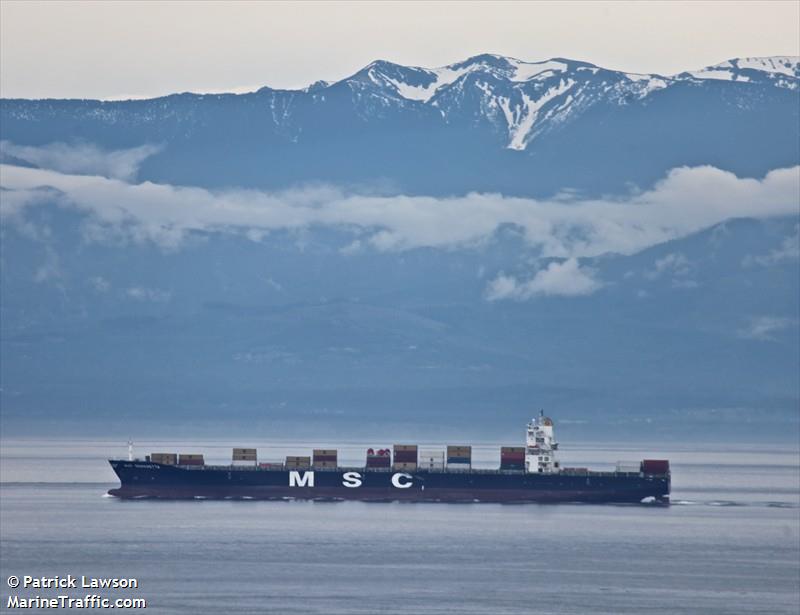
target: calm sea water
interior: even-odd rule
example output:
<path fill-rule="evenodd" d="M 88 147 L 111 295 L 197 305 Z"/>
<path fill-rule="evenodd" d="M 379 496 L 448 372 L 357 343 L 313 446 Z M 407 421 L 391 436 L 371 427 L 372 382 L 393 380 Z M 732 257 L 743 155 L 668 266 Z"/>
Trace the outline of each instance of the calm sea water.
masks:
<path fill-rule="evenodd" d="M 146 599 L 151 613 L 399 614 L 644 613 L 734 614 L 739 613 L 797 614 L 800 609 L 800 476 L 798 451 L 752 446 L 729 451 L 708 447 L 658 452 L 672 460 L 674 501 L 672 507 L 567 505 L 411 504 L 215 501 L 170 502 L 120 501 L 103 495 L 116 482 L 104 459 L 127 455 L 124 443 L 95 441 L 4 441 L 0 450 L 0 568 L 2 612 L 7 612 L 8 595 L 79 596 L 89 593 Z M 69 575 L 136 577 L 140 586 L 134 590 L 10 590 L 5 582 L 9 575 Z M 653 453 L 610 445 L 603 447 L 574 447 L 562 453 L 563 464 L 608 469 L 618 460 L 638 460 Z M 187 452 L 204 452 L 208 461 L 224 461 L 235 442 L 204 442 Z M 256 443 L 273 458 L 308 449 L 317 443 Z M 366 445 L 354 442 L 340 448 L 344 463 L 357 463 Z M 493 465 L 496 445 L 476 446 L 477 465 Z M 147 442 L 144 450 L 178 450 L 173 442 Z"/>

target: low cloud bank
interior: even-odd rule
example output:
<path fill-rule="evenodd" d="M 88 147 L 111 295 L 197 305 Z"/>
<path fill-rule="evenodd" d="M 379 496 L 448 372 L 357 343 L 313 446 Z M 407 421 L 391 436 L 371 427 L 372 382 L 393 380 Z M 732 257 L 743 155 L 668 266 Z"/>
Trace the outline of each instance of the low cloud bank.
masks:
<path fill-rule="evenodd" d="M 0 185 L 3 189 L 1 213 L 6 217 L 23 217 L 26 208 L 48 200 L 85 212 L 89 217 L 89 239 L 151 241 L 166 249 L 178 249 L 190 232 L 234 232 L 256 237 L 274 230 L 332 226 L 350 230 L 361 245 L 384 251 L 431 247 L 444 248 L 473 245 L 486 240 L 502 225 L 511 224 L 521 228 L 528 243 L 540 248 L 542 256 L 563 258 L 590 257 L 609 252 L 629 254 L 668 240 L 681 237 L 733 217 L 763 217 L 797 214 L 800 200 L 800 167 L 773 170 L 762 179 L 737 178 L 734 174 L 708 166 L 674 169 L 650 190 L 606 199 L 560 199 L 542 200 L 473 193 L 458 197 L 440 198 L 421 196 L 373 196 L 347 194 L 331 186 L 275 192 L 236 190 L 214 192 L 201 188 L 149 183 L 131 183 L 118 178 L 0 165 Z"/>
<path fill-rule="evenodd" d="M 475 193 L 445 198 L 421 196 L 376 196 L 350 193 L 328 186 L 273 192 L 250 190 L 211 191 L 201 188 L 133 181 L 141 161 L 159 149 L 151 145 L 109 152 L 90 145 L 69 146 L 58 143 L 42 147 L 24 147 L 2 142 L 3 152 L 42 168 L 0 164 L 0 213 L 6 222 L 31 227 L 25 212 L 45 202 L 81 211 L 88 216 L 82 228 L 86 241 L 153 243 L 166 250 L 179 249 L 190 234 L 198 232 L 236 233 L 258 242 L 276 230 L 335 227 L 353 234 L 353 241 L 342 253 L 350 254 L 365 250 L 398 251 L 424 247 L 448 248 L 476 246 L 489 240 L 503 224 L 519 227 L 526 241 L 545 258 L 556 259 L 524 281 L 502 274 L 487 287 L 488 299 L 524 299 L 540 295 L 588 295 L 602 286 L 591 270 L 581 266 L 577 259 L 608 253 L 632 254 L 659 243 L 682 237 L 734 217 L 761 218 L 800 214 L 800 167 L 771 170 L 763 179 L 742 178 L 711 166 L 675 168 L 649 190 L 598 199 L 583 199 L 573 196 L 539 199 Z M 653 275 L 687 264 L 673 261 L 661 263 Z M 782 246 L 794 255 L 796 245 Z"/>
<path fill-rule="evenodd" d="M 64 173 L 93 175 L 130 181 L 134 179 L 142 162 L 148 157 L 162 150 L 161 146 L 149 144 L 127 149 L 109 151 L 89 143 L 68 144 L 60 142 L 51 143 L 43 146 L 20 146 L 8 141 L 0 141 L 0 153 L 26 162 L 40 168 L 54 170 Z"/>

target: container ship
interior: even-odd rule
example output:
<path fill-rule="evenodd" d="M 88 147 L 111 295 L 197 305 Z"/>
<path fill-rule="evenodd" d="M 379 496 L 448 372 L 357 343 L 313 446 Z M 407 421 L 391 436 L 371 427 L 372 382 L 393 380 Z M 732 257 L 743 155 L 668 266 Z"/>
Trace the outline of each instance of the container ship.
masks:
<path fill-rule="evenodd" d="M 216 499 L 411 501 L 440 502 L 500 502 L 669 503 L 670 469 L 668 460 L 647 459 L 635 464 L 618 463 L 614 471 L 592 471 L 587 468 L 562 467 L 557 459 L 558 444 L 554 436 L 553 420 L 541 414 L 527 425 L 526 446 L 509 446 L 500 448 L 500 464 L 498 469 L 475 469 L 472 463 L 472 446 L 452 445 L 440 450 L 421 451 L 413 444 L 367 449 L 364 467 L 341 467 L 336 449 L 316 449 L 311 456 L 288 456 L 282 463 L 259 463 L 256 448 L 233 448 L 231 464 L 225 465 L 206 465 L 202 454 L 152 453 L 143 460 L 134 458 L 130 446 L 128 459 L 110 459 L 109 463 L 122 483 L 107 493 L 121 498 Z"/>

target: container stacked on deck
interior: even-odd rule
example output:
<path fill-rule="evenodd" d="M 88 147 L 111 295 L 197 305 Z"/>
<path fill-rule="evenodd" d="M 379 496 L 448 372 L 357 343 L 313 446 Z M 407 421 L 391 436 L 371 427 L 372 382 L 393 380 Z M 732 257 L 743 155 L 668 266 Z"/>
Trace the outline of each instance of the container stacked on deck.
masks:
<path fill-rule="evenodd" d="M 310 468 L 311 464 L 311 458 L 307 456 L 286 456 L 285 467 L 289 469 L 306 469 Z"/>
<path fill-rule="evenodd" d="M 452 445 L 447 447 L 447 458 L 446 460 L 448 469 L 471 469 L 471 446 L 456 446 Z"/>
<path fill-rule="evenodd" d="M 669 460 L 658 460 L 646 459 L 641 462 L 641 470 L 644 474 L 661 475 L 670 474 Z"/>
<path fill-rule="evenodd" d="M 380 449 L 376 450 L 371 448 L 367 450 L 366 463 L 366 468 L 377 469 L 375 468 L 389 469 L 391 466 L 391 451 L 388 449 Z"/>
<path fill-rule="evenodd" d="M 632 462 L 624 461 L 618 461 L 616 465 L 616 472 L 621 473 L 635 474 L 641 472 L 641 463 Z"/>
<path fill-rule="evenodd" d="M 445 466 L 445 453 L 441 451 L 428 450 L 430 451 L 421 451 L 419 455 L 419 468 L 430 471 L 432 470 L 437 471 L 443 470 Z"/>
<path fill-rule="evenodd" d="M 394 445 L 393 464 L 393 468 L 396 470 L 416 470 L 418 461 L 418 449 L 417 445 Z"/>
<path fill-rule="evenodd" d="M 149 456 L 149 460 L 154 463 L 157 463 L 165 465 L 176 465 L 178 462 L 178 455 L 175 453 L 151 453 Z"/>
<path fill-rule="evenodd" d="M 233 448 L 232 453 L 232 465 L 238 465 L 253 466 L 257 465 L 257 450 L 254 448 Z"/>
<path fill-rule="evenodd" d="M 313 449 L 313 467 L 321 469 L 334 469 L 338 467 L 337 454 L 337 449 Z"/>
<path fill-rule="evenodd" d="M 197 465 L 201 466 L 204 465 L 204 459 L 202 454 L 180 454 L 178 460 L 178 465 Z"/>
<path fill-rule="evenodd" d="M 520 470 L 524 469 L 525 457 L 525 447 L 501 447 L 501 469 L 510 470 Z"/>

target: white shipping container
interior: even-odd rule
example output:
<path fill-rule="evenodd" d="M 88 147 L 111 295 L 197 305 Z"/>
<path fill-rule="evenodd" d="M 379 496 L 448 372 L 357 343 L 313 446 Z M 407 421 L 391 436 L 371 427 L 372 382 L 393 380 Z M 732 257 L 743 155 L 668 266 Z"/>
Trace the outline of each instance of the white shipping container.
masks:
<path fill-rule="evenodd" d="M 446 467 L 451 470 L 467 470 L 471 469 L 471 463 L 467 462 L 454 463 L 448 462 Z"/>
<path fill-rule="evenodd" d="M 420 464 L 425 463 L 444 463 L 445 457 L 445 452 L 438 450 L 430 450 L 426 451 L 420 451 L 418 458 Z"/>
<path fill-rule="evenodd" d="M 624 461 L 618 461 L 616 465 L 616 471 L 626 473 L 640 473 L 640 463 L 636 462 Z"/>

